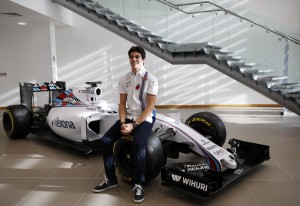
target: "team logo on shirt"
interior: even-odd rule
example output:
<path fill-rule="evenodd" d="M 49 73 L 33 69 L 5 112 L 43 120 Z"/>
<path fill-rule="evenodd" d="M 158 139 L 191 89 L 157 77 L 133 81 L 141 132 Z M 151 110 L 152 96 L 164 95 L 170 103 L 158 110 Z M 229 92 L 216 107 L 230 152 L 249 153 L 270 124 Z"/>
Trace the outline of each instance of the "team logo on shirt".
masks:
<path fill-rule="evenodd" d="M 153 87 L 154 87 L 158 85 L 157 81 L 152 81 L 151 83 Z"/>
<path fill-rule="evenodd" d="M 140 89 L 140 84 L 136 85 L 135 89 L 138 90 Z"/>

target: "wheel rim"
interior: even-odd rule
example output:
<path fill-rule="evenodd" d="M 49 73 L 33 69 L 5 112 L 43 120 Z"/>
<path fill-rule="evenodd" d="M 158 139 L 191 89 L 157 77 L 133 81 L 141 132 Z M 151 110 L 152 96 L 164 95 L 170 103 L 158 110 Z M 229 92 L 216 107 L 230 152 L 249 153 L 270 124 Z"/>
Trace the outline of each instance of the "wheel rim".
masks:
<path fill-rule="evenodd" d="M 130 144 L 124 144 L 120 149 L 120 151 L 119 155 L 120 153 L 119 159 L 121 160 L 121 164 L 123 168 L 127 170 L 131 170 L 134 169 L 134 162 L 131 146 Z"/>

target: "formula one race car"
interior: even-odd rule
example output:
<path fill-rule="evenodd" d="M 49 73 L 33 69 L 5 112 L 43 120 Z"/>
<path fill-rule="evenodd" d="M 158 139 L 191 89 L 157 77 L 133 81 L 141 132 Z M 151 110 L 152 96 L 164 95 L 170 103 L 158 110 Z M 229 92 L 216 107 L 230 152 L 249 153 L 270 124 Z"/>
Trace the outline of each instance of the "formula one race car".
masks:
<path fill-rule="evenodd" d="M 205 198 L 210 197 L 269 158 L 269 146 L 252 143 L 234 139 L 229 140 L 230 149 L 223 149 L 222 147 L 226 139 L 226 129 L 221 119 L 215 114 L 208 112 L 199 112 L 189 117 L 184 124 L 180 121 L 158 113 L 155 121 L 153 134 L 147 143 L 147 159 L 146 178 L 149 182 L 161 172 L 162 185 L 187 192 Z M 97 85 L 102 82 L 87 82 L 88 87 L 76 87 L 66 90 L 66 83 L 58 81 L 49 83 L 37 84 L 28 83 L 20 84 L 20 94 L 21 104 L 8 106 L 3 113 L 3 125 L 6 133 L 11 139 L 24 137 L 31 133 L 74 148 L 86 153 L 101 149 L 101 139 L 105 133 L 118 119 L 118 105 L 110 104 L 101 99 L 102 89 Z M 120 176 L 128 182 L 132 182 L 134 167 L 131 143 L 132 135 L 121 137 L 114 145 L 115 164 Z M 35 92 L 49 92 L 49 102 L 42 107 L 33 105 Z M 190 161 L 169 163 L 168 158 L 179 159 L 180 153 L 193 154 L 198 158 Z"/>

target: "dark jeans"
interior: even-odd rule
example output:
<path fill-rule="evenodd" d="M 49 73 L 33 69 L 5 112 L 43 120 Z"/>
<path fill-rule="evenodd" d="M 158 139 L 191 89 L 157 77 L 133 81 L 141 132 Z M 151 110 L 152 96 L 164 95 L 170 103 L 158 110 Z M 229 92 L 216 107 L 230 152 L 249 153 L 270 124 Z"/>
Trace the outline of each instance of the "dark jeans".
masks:
<path fill-rule="evenodd" d="M 135 184 L 143 184 L 145 181 L 145 174 L 146 152 L 146 143 L 152 132 L 153 123 L 148 122 L 144 121 L 135 128 L 133 134 L 133 141 L 132 145 L 133 149 L 134 161 L 135 166 L 134 181 Z M 106 175 L 108 179 L 116 179 L 116 176 L 114 163 L 113 148 L 114 143 L 124 135 L 120 132 L 121 128 L 120 121 L 117 121 L 105 134 L 102 139 L 103 145 L 103 155 L 105 171 Z M 130 122 L 130 120 L 126 120 L 126 122 Z"/>

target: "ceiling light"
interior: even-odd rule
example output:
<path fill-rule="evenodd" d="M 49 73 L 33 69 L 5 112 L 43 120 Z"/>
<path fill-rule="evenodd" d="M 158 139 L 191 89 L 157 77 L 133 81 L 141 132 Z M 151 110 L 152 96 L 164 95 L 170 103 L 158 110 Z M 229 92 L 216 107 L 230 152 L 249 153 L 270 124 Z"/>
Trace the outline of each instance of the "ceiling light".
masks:
<path fill-rule="evenodd" d="M 18 25 L 24 26 L 28 24 L 25 22 L 18 22 Z"/>

